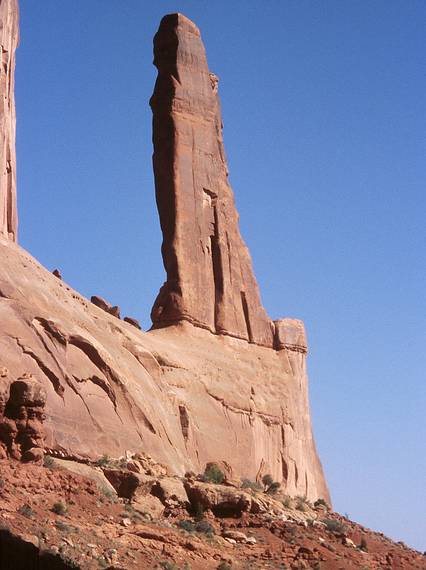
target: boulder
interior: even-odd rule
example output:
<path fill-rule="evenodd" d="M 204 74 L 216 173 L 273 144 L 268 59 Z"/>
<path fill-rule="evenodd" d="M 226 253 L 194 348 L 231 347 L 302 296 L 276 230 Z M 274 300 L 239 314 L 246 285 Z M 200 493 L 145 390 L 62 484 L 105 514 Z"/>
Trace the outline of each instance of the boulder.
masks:
<path fill-rule="evenodd" d="M 217 516 L 240 516 L 244 512 L 250 512 L 253 498 L 249 494 L 237 489 L 223 485 L 210 484 L 197 481 L 191 482 L 187 481 L 185 486 L 192 509 L 197 510 L 200 506 L 206 510 L 210 510 Z"/>

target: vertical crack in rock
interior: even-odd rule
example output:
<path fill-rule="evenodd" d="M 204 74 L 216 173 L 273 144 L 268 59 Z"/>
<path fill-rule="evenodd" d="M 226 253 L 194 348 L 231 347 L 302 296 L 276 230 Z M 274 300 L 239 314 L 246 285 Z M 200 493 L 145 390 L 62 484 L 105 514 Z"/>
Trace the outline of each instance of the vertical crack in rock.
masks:
<path fill-rule="evenodd" d="M 162 251 L 167 280 L 159 292 L 151 313 L 154 328 L 166 326 L 184 320 L 217 334 L 228 335 L 269 347 L 274 345 L 274 327 L 262 305 L 248 250 L 240 234 L 233 193 L 228 181 L 228 170 L 222 140 L 222 126 L 217 77 L 209 71 L 204 48 L 198 28 L 182 14 L 171 14 L 163 18 L 154 40 L 154 64 L 159 69 L 154 92 L 150 102 L 153 112 L 153 160 L 157 202 L 163 236 Z"/>
<path fill-rule="evenodd" d="M 1 135 L 0 142 L 0 234 L 13 241 L 17 241 L 17 224 L 16 181 L 16 151 L 15 147 L 16 131 L 16 121 L 14 87 L 15 53 L 18 43 L 18 0 L 0 0 L 0 47 L 1 59 L 0 82 L 0 131 Z"/>

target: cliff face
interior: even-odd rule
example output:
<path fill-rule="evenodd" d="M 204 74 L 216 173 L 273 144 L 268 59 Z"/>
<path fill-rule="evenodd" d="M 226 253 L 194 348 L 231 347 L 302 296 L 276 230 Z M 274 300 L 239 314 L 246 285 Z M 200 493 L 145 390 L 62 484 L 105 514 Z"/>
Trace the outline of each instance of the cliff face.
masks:
<path fill-rule="evenodd" d="M 128 451 L 148 453 L 178 475 L 190 470 L 200 473 L 208 461 L 225 461 L 235 476 L 253 479 L 269 472 L 280 481 L 288 494 L 330 500 L 311 431 L 306 370 L 307 347 L 303 322 L 286 318 L 272 324 L 262 307 L 248 252 L 238 232 L 238 219 L 226 174 L 215 80 L 209 74 L 198 29 L 181 14 L 164 18 L 155 40 L 155 61 L 160 71 L 152 101 L 154 113 L 154 158 L 157 198 L 164 237 L 163 254 L 168 279 L 153 308 L 154 330 L 145 333 L 91 303 L 53 275 L 11 240 L 0 235 L 0 457 L 37 458 L 45 450 L 68 457 L 120 456 Z"/>
<path fill-rule="evenodd" d="M 16 164 L 15 137 L 16 123 L 14 89 L 15 52 L 18 42 L 18 0 L 0 0 L 0 42 L 1 60 L 0 83 L 0 234 L 14 241 L 17 239 L 16 177 Z"/>
<path fill-rule="evenodd" d="M 240 235 L 233 194 L 228 182 L 228 172 L 222 139 L 222 124 L 218 94 L 218 79 L 209 71 L 199 29 L 182 14 L 173 14 L 163 18 L 154 40 L 154 63 L 158 69 L 158 75 L 151 103 L 153 115 L 154 168 L 157 200 L 164 240 L 162 250 L 167 279 L 159 294 L 152 311 L 152 319 L 155 327 L 183 320 L 216 333 L 232 336 L 265 346 L 273 346 L 273 326 L 262 305 L 249 253 Z"/>

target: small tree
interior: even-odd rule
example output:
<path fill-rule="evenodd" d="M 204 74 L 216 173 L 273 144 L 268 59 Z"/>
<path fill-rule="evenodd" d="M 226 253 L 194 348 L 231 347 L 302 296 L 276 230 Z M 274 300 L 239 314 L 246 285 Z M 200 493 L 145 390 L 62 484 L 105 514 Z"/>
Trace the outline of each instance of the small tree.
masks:
<path fill-rule="evenodd" d="M 274 482 L 272 476 L 269 474 L 265 474 L 262 478 L 262 482 L 265 488 L 265 490 Z"/>
<path fill-rule="evenodd" d="M 218 466 L 214 464 L 213 464 L 206 468 L 206 469 L 204 473 L 204 481 L 216 484 L 220 484 L 224 482 L 225 478 L 224 474 Z"/>

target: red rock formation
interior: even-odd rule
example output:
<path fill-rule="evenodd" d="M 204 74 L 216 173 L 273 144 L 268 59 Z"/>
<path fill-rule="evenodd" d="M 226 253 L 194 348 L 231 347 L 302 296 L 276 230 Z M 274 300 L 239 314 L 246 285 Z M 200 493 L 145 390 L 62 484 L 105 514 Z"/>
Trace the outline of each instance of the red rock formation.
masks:
<path fill-rule="evenodd" d="M 18 0 L 0 0 L 0 39 L 1 61 L 0 88 L 0 233 L 15 242 L 17 238 L 16 178 L 16 163 L 15 140 L 16 123 L 14 89 L 15 52 L 18 42 Z"/>
<path fill-rule="evenodd" d="M 208 69 L 204 48 L 198 28 L 182 14 L 172 14 L 163 18 L 154 40 L 154 63 L 158 69 L 158 75 L 151 103 L 153 114 L 154 169 L 157 201 L 163 235 L 162 253 L 167 277 L 154 305 L 151 316 L 155 328 L 185 320 L 214 332 L 244 339 L 257 344 L 273 347 L 273 326 L 262 305 L 248 250 L 240 235 L 233 193 L 228 181 L 228 172 L 222 139 L 222 124 L 217 88 L 218 80 Z"/>
<path fill-rule="evenodd" d="M 103 300 L 94 298 L 95 306 L 47 270 L 7 236 L 0 235 L 0 456 L 40 461 L 44 449 L 69 458 L 99 458 L 103 453 L 116 457 L 127 453 L 146 453 L 167 466 L 171 473 L 201 472 L 209 461 L 227 465 L 235 477 L 255 478 L 257 474 L 270 473 L 289 495 L 306 495 L 311 501 L 321 497 L 330 500 L 312 434 L 309 412 L 306 367 L 306 344 L 302 323 L 285 319 L 275 324 L 278 351 L 272 350 L 272 326 L 260 303 L 248 253 L 239 234 L 232 193 L 227 182 L 217 98 L 205 62 L 204 50 L 196 27 L 183 16 L 169 16 L 164 20 L 156 41 L 157 58 L 162 60 L 153 103 L 154 113 L 157 192 L 164 235 L 163 249 L 169 280 L 154 309 L 157 325 L 178 323 L 145 333 L 116 318 L 118 311 Z M 17 31 L 11 26 L 7 46 Z M 7 133 L 6 125 L 0 125 L 5 140 Z M 167 87 L 180 97 L 167 95 Z M 178 26 L 179 50 L 175 47 Z"/>

